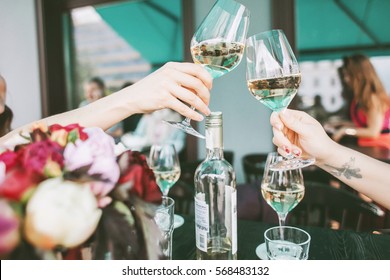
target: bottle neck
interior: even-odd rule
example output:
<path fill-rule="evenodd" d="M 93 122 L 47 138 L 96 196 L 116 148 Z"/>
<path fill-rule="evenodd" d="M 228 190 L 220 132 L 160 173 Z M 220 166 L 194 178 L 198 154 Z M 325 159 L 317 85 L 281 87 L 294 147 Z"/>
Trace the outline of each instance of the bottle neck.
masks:
<path fill-rule="evenodd" d="M 213 126 L 211 127 L 206 127 L 206 155 L 207 159 L 214 158 L 219 159 L 223 159 L 223 139 L 222 126 Z"/>

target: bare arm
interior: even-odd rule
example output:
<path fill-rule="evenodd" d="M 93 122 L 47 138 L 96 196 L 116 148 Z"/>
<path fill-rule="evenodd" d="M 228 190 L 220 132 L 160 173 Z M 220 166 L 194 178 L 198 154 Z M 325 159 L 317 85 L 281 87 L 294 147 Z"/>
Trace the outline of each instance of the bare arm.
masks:
<path fill-rule="evenodd" d="M 329 138 L 324 131 L 321 124 L 304 112 L 288 110 L 280 115 L 273 113 L 271 116 L 271 123 L 273 127 L 274 138 L 273 139 L 274 144 L 278 146 L 278 152 L 285 157 L 288 153 L 286 151 L 291 151 L 298 155 L 302 153 L 316 157 L 316 165 L 335 176 L 356 190 L 368 196 L 377 202 L 390 209 L 390 165 L 376 160 L 358 152 L 345 147 L 336 143 Z"/>
<path fill-rule="evenodd" d="M 191 63 L 171 63 L 166 64 L 162 67 L 145 78 L 131 86 L 96 101 L 86 106 L 70 111 L 45 118 L 42 121 L 49 125 L 56 123 L 64 125 L 76 123 L 86 127 L 93 126 L 97 126 L 105 130 L 129 116 L 136 113 L 146 113 L 165 108 L 170 108 L 185 116 L 193 119 L 199 121 L 203 119 L 202 115 L 195 111 L 190 109 L 187 104 L 193 105 L 198 110 L 207 116 L 210 112 L 208 105 L 210 96 L 209 91 L 212 85 L 212 79 L 210 75 L 202 66 Z M 16 134 L 23 130 L 29 129 L 31 125 L 30 123 L 11 132 L 0 139 L 0 146 Z"/>

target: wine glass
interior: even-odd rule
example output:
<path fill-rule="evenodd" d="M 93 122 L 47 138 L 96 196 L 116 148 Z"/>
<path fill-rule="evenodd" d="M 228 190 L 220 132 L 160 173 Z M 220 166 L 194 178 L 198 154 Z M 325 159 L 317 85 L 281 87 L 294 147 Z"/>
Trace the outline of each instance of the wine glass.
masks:
<path fill-rule="evenodd" d="M 301 80 L 301 76 L 298 63 L 286 37 L 282 30 L 271 30 L 254 35 L 248 38 L 246 43 L 247 65 L 247 85 L 249 90 L 254 97 L 263 104 L 272 110 L 278 112 L 285 110 L 296 94 Z M 289 169 L 302 168 L 315 162 L 314 158 L 295 157 L 290 154 L 286 159 L 281 158 L 270 167 L 273 169 Z"/>
<path fill-rule="evenodd" d="M 199 27 L 194 34 L 191 41 L 191 54 L 194 62 L 203 65 L 213 78 L 218 78 L 234 69 L 240 62 L 243 55 L 246 37 L 249 24 L 249 10 L 243 5 L 232 0 L 219 0 L 214 5 Z M 181 122 L 166 122 L 177 128 L 184 130 L 185 132 L 204 139 L 205 137 L 193 128 L 190 123 L 191 118 L 186 118 Z M 195 106 L 190 108 L 195 110 Z"/>
<path fill-rule="evenodd" d="M 180 164 L 177 152 L 173 144 L 156 144 L 151 146 L 149 157 L 149 165 L 151 169 L 152 169 L 156 179 L 156 182 L 160 189 L 163 197 L 167 197 L 168 193 L 171 188 L 178 180 L 180 176 L 181 172 Z M 175 221 L 175 225 L 180 225 L 185 220 L 180 216 L 176 214 L 174 216 Z"/>
<path fill-rule="evenodd" d="M 280 227 L 285 226 L 285 222 L 287 215 L 303 198 L 305 189 L 303 175 L 301 169 L 289 169 L 275 170 L 271 168 L 273 163 L 280 161 L 281 156 L 276 152 L 268 153 L 263 178 L 261 184 L 261 192 L 264 199 L 277 213 Z M 266 255 L 264 243 L 257 246 L 256 253 L 259 255 Z M 283 233 L 281 228 L 280 236 L 283 240 Z"/>

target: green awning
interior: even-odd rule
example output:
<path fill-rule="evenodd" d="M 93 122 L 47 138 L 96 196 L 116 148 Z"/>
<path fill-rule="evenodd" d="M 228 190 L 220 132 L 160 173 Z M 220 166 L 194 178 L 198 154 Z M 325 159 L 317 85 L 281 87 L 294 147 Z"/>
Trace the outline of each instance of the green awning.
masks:
<path fill-rule="evenodd" d="M 136 1 L 120 2 L 115 5 L 110 5 L 96 8 L 96 10 L 105 21 L 109 25 L 124 39 L 133 47 L 140 52 L 143 57 L 153 65 L 158 66 L 170 61 L 183 61 L 182 8 L 181 0 L 147 0 L 145 1 Z"/>
<path fill-rule="evenodd" d="M 297 46 L 300 60 L 311 60 L 340 58 L 344 55 L 348 55 L 352 53 L 361 52 L 371 56 L 381 56 L 390 55 L 390 1 L 386 0 L 296 0 L 296 12 Z"/>

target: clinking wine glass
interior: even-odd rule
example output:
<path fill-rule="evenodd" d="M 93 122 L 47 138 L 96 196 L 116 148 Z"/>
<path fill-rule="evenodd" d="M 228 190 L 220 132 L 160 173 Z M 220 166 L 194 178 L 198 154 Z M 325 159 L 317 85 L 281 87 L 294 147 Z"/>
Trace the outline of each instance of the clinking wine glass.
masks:
<path fill-rule="evenodd" d="M 194 34 L 191 41 L 191 54 L 194 62 L 203 65 L 213 78 L 217 78 L 222 76 L 233 70 L 240 62 L 243 55 L 246 37 L 249 24 L 249 10 L 241 4 L 232 0 L 218 0 L 214 5 L 197 30 Z M 205 137 L 193 128 L 190 123 L 191 119 L 187 118 L 180 122 L 166 122 L 177 128 L 184 130 L 185 132 L 204 139 Z M 195 110 L 195 106 L 190 108 Z"/>
<path fill-rule="evenodd" d="M 286 109 L 296 94 L 301 80 L 301 76 L 298 63 L 286 37 L 282 30 L 271 30 L 254 35 L 248 38 L 246 43 L 247 65 L 247 85 L 249 90 L 254 97 L 263 104 L 272 110 L 278 112 Z M 272 169 L 289 169 L 302 168 L 312 164 L 315 162 L 314 158 L 306 158 L 289 155 L 286 159 L 282 158 L 271 166 Z"/>
<path fill-rule="evenodd" d="M 181 173 L 180 162 L 175 148 L 173 144 L 156 144 L 151 146 L 149 157 L 149 167 L 152 169 L 156 179 L 156 182 L 160 189 L 162 193 L 163 197 L 167 197 L 169 191 L 173 185 L 177 182 L 179 178 Z M 175 224 L 177 225 L 181 223 L 184 219 L 178 215 L 175 214 Z"/>
<path fill-rule="evenodd" d="M 276 152 L 268 153 L 263 178 L 261 184 L 261 192 L 264 199 L 276 212 L 278 216 L 279 224 L 281 227 L 285 225 L 285 221 L 288 213 L 303 199 L 305 190 L 303 175 L 301 169 L 272 170 L 271 166 L 280 160 L 281 156 Z M 264 243 L 259 245 L 256 251 L 258 255 L 266 255 Z M 282 229 L 280 235 L 283 240 L 283 234 Z"/>

